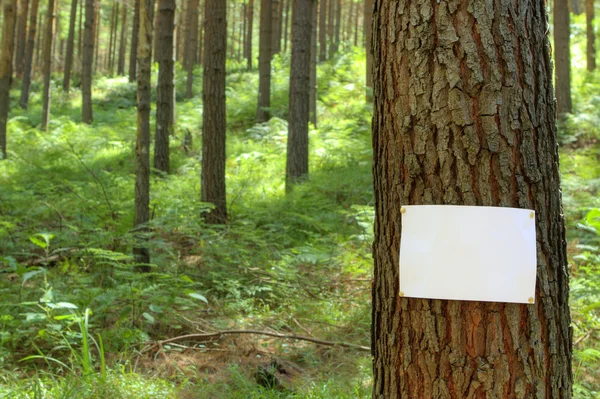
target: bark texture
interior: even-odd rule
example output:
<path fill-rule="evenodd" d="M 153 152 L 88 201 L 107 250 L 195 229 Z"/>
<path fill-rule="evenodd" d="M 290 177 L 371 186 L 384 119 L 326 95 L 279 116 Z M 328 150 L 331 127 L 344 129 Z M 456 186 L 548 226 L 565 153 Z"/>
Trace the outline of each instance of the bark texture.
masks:
<path fill-rule="evenodd" d="M 568 300 L 568 278 L 555 123 L 555 110 L 547 20 L 543 1 L 526 2 L 500 1 L 493 2 L 408 0 L 404 1 L 376 0 L 374 19 L 374 108 L 373 127 L 375 222 L 372 345 L 374 360 L 374 399 L 417 398 L 511 398 L 566 399 L 572 395 L 572 349 Z M 536 296 L 534 305 L 399 298 L 399 250 L 401 235 L 401 205 L 442 204 L 527 208 L 536 210 L 537 250 L 538 263 Z"/>
<path fill-rule="evenodd" d="M 18 4 L 17 0 L 5 0 L 3 10 L 2 40 L 0 51 L 0 161 L 6 158 L 6 129 L 10 99 L 9 98 L 9 93 L 12 80 L 12 68 L 14 49 L 14 42 L 15 30 L 17 19 Z"/>
<path fill-rule="evenodd" d="M 127 5 L 123 2 L 121 21 L 121 26 L 120 43 L 119 50 L 118 63 L 117 74 L 123 76 L 125 69 L 125 60 L 126 48 L 127 44 L 126 42 L 127 20 Z"/>
<path fill-rule="evenodd" d="M 201 201 L 214 204 L 215 208 L 205 216 L 206 223 L 215 224 L 222 224 L 227 222 L 225 171 L 226 149 L 225 145 L 226 133 L 226 99 L 225 94 L 226 80 L 226 52 L 227 32 L 226 3 L 221 0 L 205 0 L 205 43 L 203 85 L 203 102 L 204 106 L 202 134 L 203 139 L 202 148 L 201 197 Z"/>
<path fill-rule="evenodd" d="M 35 48 L 35 39 L 37 28 L 37 17 L 39 2 L 39 0 L 32 0 L 30 15 L 30 21 L 28 29 L 28 34 L 25 57 L 23 77 L 20 100 L 20 107 L 23 109 L 27 109 L 31 82 L 31 75 L 33 63 L 33 56 Z"/>
<path fill-rule="evenodd" d="M 154 165 L 156 169 L 169 173 L 169 137 L 172 132 L 173 124 L 173 118 L 174 62 L 174 25 L 176 6 L 176 0 L 159 0 L 158 7 L 158 16 L 157 21 L 160 31 L 157 31 L 157 37 L 158 47 L 162 48 L 158 61 L 159 67 L 157 94 L 156 129 L 154 161 Z"/>
<path fill-rule="evenodd" d="M 269 120 L 270 116 L 269 108 L 270 104 L 271 62 L 271 48 L 272 26 L 271 17 L 272 15 L 271 0 L 261 0 L 260 9 L 260 25 L 259 48 L 259 81 L 258 104 L 257 114 L 256 118 L 257 122 L 265 122 Z"/>
<path fill-rule="evenodd" d="M 134 13 L 132 29 L 131 47 L 130 51 L 129 74 L 129 81 L 132 82 L 136 81 L 137 69 L 137 63 L 138 41 L 139 37 L 140 15 L 140 0 L 136 0 L 134 3 Z"/>
<path fill-rule="evenodd" d="M 97 15 L 96 9 L 98 0 L 85 0 L 84 43 L 82 65 L 81 90 L 82 90 L 82 122 L 90 125 L 93 121 L 92 98 L 92 70 L 94 55 L 94 33 L 95 19 Z"/>
<path fill-rule="evenodd" d="M 312 19 L 312 4 L 314 0 L 293 0 L 292 9 L 292 53 L 290 78 L 287 154 L 286 171 L 286 192 L 290 191 L 295 184 L 305 179 L 308 175 L 308 136 L 310 79 Z"/>
<path fill-rule="evenodd" d="M 318 59 L 317 38 L 318 14 L 318 0 L 313 0 L 311 7 L 311 38 L 310 61 L 310 80 L 309 85 L 310 89 L 309 108 L 310 121 L 316 128 L 317 124 L 317 93 L 318 89 L 317 80 L 317 63 Z"/>
<path fill-rule="evenodd" d="M 594 0 L 586 0 L 586 27 L 587 43 L 586 47 L 587 63 L 587 70 L 591 71 L 595 70 L 596 66 L 595 34 L 594 29 L 594 19 L 595 15 L 594 4 Z"/>
<path fill-rule="evenodd" d="M 67 93 L 70 89 L 70 84 L 71 72 L 73 61 L 74 46 L 75 32 L 75 26 L 77 10 L 77 6 L 78 0 L 72 0 L 71 5 L 71 9 L 69 29 L 67 43 L 67 47 L 65 56 L 65 60 L 63 80 L 63 90 Z"/>
<path fill-rule="evenodd" d="M 554 26 L 554 44 L 555 66 L 556 99 L 557 107 L 557 116 L 559 117 L 563 114 L 572 112 L 570 72 L 571 67 L 570 52 L 570 16 L 568 4 L 568 0 L 554 0 L 554 10 L 553 14 Z"/>
<path fill-rule="evenodd" d="M 44 84 L 42 98 L 43 103 L 42 108 L 41 129 L 46 130 L 50 114 L 51 88 L 51 75 L 53 46 L 56 23 L 57 5 L 57 0 L 49 0 L 46 17 L 46 30 L 44 38 L 44 43 L 42 53 Z"/>
<path fill-rule="evenodd" d="M 282 0 L 271 0 L 272 8 L 272 20 L 271 18 L 272 26 L 271 28 L 272 32 L 271 37 L 272 41 L 271 48 L 272 55 L 278 54 L 281 49 L 280 42 L 281 44 L 281 31 L 280 26 L 282 6 Z"/>
<path fill-rule="evenodd" d="M 149 154 L 150 138 L 151 85 L 152 44 L 153 36 L 154 0 L 139 0 L 140 11 L 138 43 L 137 102 L 136 165 L 134 228 L 138 233 L 136 248 L 132 249 L 137 263 L 146 264 L 150 263 L 150 254 L 147 241 L 143 236 L 146 231 L 149 220 L 150 184 L 150 158 Z M 141 266 L 140 271 L 150 271 L 149 266 Z"/>

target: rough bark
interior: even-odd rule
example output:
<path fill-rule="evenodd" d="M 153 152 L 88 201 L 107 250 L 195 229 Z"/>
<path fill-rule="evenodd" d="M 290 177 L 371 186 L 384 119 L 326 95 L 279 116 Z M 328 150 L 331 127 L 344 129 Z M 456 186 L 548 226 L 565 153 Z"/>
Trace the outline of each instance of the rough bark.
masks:
<path fill-rule="evenodd" d="M 139 36 L 140 14 L 140 1 L 136 0 L 134 3 L 134 15 L 132 29 L 131 47 L 130 51 L 129 72 L 129 81 L 132 82 L 136 81 L 137 67 L 137 62 L 138 40 Z"/>
<path fill-rule="evenodd" d="M 247 36 L 246 45 L 247 67 L 248 71 L 252 70 L 253 66 L 252 49 L 253 27 L 254 11 L 254 0 L 249 0 L 248 9 L 248 23 Z"/>
<path fill-rule="evenodd" d="M 327 20 L 328 0 L 320 0 L 319 19 L 319 62 L 323 62 L 327 60 Z"/>
<path fill-rule="evenodd" d="M 372 72 L 373 68 L 372 37 L 372 28 L 373 10 L 374 0 L 365 0 L 364 13 L 364 33 L 365 37 L 366 59 L 366 75 L 367 97 L 367 101 L 371 101 L 371 90 L 369 90 L 373 88 L 373 81 Z"/>
<path fill-rule="evenodd" d="M 73 60 L 74 46 L 75 26 L 77 10 L 77 6 L 78 0 L 72 0 L 71 5 L 71 11 L 66 53 L 65 58 L 65 62 L 63 80 L 63 90 L 68 93 L 70 89 L 70 84 L 71 72 Z"/>
<path fill-rule="evenodd" d="M 136 165 L 134 228 L 138 233 L 136 246 L 133 250 L 135 261 L 140 264 L 148 264 L 150 260 L 150 254 L 147 241 L 144 237 L 144 233 L 148 231 L 147 226 L 149 219 L 150 171 L 150 158 L 149 154 L 150 140 L 151 83 L 152 46 L 153 34 L 154 0 L 140 0 L 138 46 L 137 99 L 137 111 L 136 158 Z M 150 271 L 149 266 L 141 266 L 140 271 Z"/>
<path fill-rule="evenodd" d="M 594 6 L 594 0 L 586 0 L 586 24 L 587 46 L 586 45 L 587 70 L 591 71 L 595 70 L 596 66 L 596 56 L 595 43 L 594 20 L 595 15 Z"/>
<path fill-rule="evenodd" d="M 227 23 L 227 11 L 225 2 L 221 0 L 205 0 L 205 45 L 203 77 L 203 102 L 204 106 L 202 136 L 201 201 L 214 204 L 214 209 L 205 215 L 206 222 L 212 224 L 222 224 L 227 222 L 225 174 L 226 140 L 226 100 L 225 95 Z"/>
<path fill-rule="evenodd" d="M 20 107 L 23 109 L 27 109 L 31 82 L 31 75 L 33 63 L 33 57 L 35 46 L 35 39 L 37 27 L 37 13 L 39 4 L 39 0 L 32 0 L 30 15 L 30 21 L 28 29 L 28 34 L 25 57 L 23 79 L 20 100 Z"/>
<path fill-rule="evenodd" d="M 233 59 L 235 58 L 236 36 L 236 26 L 237 22 L 236 17 L 236 2 L 231 2 L 231 9 L 229 15 L 232 20 L 230 25 L 228 22 L 228 26 L 231 26 L 231 36 L 229 49 L 230 51 L 230 58 Z"/>
<path fill-rule="evenodd" d="M 83 55 L 83 14 L 85 13 L 84 9 L 85 5 L 85 0 L 79 0 L 79 8 L 78 35 L 78 42 L 77 46 L 78 52 L 78 58 L 81 65 L 81 63 Z"/>
<path fill-rule="evenodd" d="M 186 98 L 193 98 L 193 69 L 194 71 L 197 43 L 198 21 L 198 14 L 199 0 L 189 0 L 187 8 L 187 29 L 186 48 L 184 58 L 184 64 L 187 71 L 186 92 Z"/>
<path fill-rule="evenodd" d="M 336 7 L 335 23 L 334 34 L 334 38 L 333 53 L 337 53 L 339 50 L 340 40 L 341 22 L 342 8 L 342 4 L 341 0 L 337 0 Z"/>
<path fill-rule="evenodd" d="M 6 159 L 6 130 L 8 115 L 8 111 L 10 107 L 9 93 L 12 80 L 12 67 L 13 61 L 15 28 L 17 24 L 18 3 L 17 0 L 5 0 L 3 10 L 2 38 L 0 52 L 0 160 Z"/>
<path fill-rule="evenodd" d="M 99 5 L 99 0 L 85 0 L 85 7 L 84 40 L 81 83 L 82 99 L 82 122 L 90 125 L 93 121 L 92 98 L 92 69 L 94 54 L 94 27 L 96 23 L 95 19 L 97 15 L 96 10 Z"/>
<path fill-rule="evenodd" d="M 354 37 L 354 46 L 357 47 L 358 45 L 358 39 L 359 25 L 360 9 L 359 4 L 356 4 L 355 15 Z"/>
<path fill-rule="evenodd" d="M 293 0 L 292 11 L 292 52 L 290 80 L 288 130 L 286 173 L 286 192 L 290 192 L 293 186 L 308 177 L 308 134 L 309 108 L 309 87 L 310 83 L 312 6 L 313 0 Z"/>
<path fill-rule="evenodd" d="M 318 0 L 313 0 L 311 7 L 311 31 L 310 64 L 310 80 L 309 85 L 310 89 L 309 108 L 310 121 L 316 128 L 317 124 L 317 92 L 318 88 L 317 81 L 317 63 L 318 59 L 317 40 L 318 12 Z"/>
<path fill-rule="evenodd" d="M 197 54 L 197 65 L 203 65 L 203 45 L 204 39 L 203 41 L 204 21 L 204 11 L 203 4 L 201 1 L 199 7 L 198 31 Z"/>
<path fill-rule="evenodd" d="M 122 9 L 121 22 L 121 26 L 120 43 L 119 50 L 118 63 L 117 74 L 121 76 L 125 74 L 125 58 L 127 42 L 126 40 L 127 22 L 127 14 L 128 8 L 124 2 Z"/>
<path fill-rule="evenodd" d="M 328 21 L 327 31 L 328 43 L 328 57 L 329 59 L 333 58 L 335 51 L 334 39 L 335 31 L 335 14 L 336 16 L 335 8 L 338 0 L 328 0 L 328 11 L 327 15 Z"/>
<path fill-rule="evenodd" d="M 29 4 L 29 0 L 21 0 L 19 7 L 18 14 L 18 19 L 16 51 L 16 58 L 15 62 L 16 70 L 16 74 L 19 78 L 23 78 L 23 70 L 24 66 L 25 56 L 27 37 L 27 20 Z"/>
<path fill-rule="evenodd" d="M 373 128 L 375 220 L 372 344 L 374 360 L 373 397 L 378 399 L 413 398 L 571 398 L 572 381 L 571 360 L 572 349 L 568 297 L 568 278 L 564 223 L 562 213 L 550 51 L 544 2 L 490 2 L 409 0 L 400 4 L 384 0 L 376 0 L 374 24 L 374 107 Z M 431 300 L 399 297 L 399 250 L 401 235 L 400 206 L 404 205 L 441 204 L 526 208 L 535 210 L 537 237 L 537 287 L 534 305 L 484 302 Z"/>
<path fill-rule="evenodd" d="M 51 75 L 53 46 L 56 23 L 57 5 L 57 0 L 49 0 L 48 5 L 46 19 L 46 29 L 42 54 L 44 84 L 42 98 L 43 103 L 42 108 L 41 129 L 46 130 L 50 114 L 51 88 Z"/>
<path fill-rule="evenodd" d="M 260 11 L 260 25 L 259 48 L 259 80 L 258 103 L 256 120 L 260 123 L 268 121 L 270 117 L 269 107 L 270 103 L 271 57 L 272 15 L 271 0 L 261 0 Z"/>
<path fill-rule="evenodd" d="M 160 31 L 157 31 L 157 42 L 162 50 L 158 61 L 159 67 L 159 71 L 157 93 L 156 128 L 154 160 L 154 165 L 156 169 L 169 173 L 169 137 L 172 132 L 173 124 L 173 101 L 174 79 L 174 24 L 176 5 L 176 0 L 159 0 L 158 7 L 158 16 L 157 21 Z"/>
<path fill-rule="evenodd" d="M 564 114 L 572 111 L 570 72 L 571 67 L 570 62 L 570 16 L 568 4 L 568 0 L 555 0 L 553 16 L 554 24 L 554 42 L 555 68 L 556 99 L 557 105 L 557 116 L 559 117 Z"/>

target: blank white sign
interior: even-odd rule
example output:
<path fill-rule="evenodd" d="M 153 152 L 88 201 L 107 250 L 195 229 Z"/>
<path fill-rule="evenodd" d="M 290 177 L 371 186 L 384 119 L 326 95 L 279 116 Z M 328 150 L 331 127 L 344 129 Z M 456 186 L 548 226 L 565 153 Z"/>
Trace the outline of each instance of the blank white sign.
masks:
<path fill-rule="evenodd" d="M 532 210 L 494 207 L 452 206 L 402 206 L 402 229 L 400 255 L 400 296 L 420 298 L 525 303 L 533 303 L 535 296 L 536 272 L 536 242 L 534 214 Z"/>

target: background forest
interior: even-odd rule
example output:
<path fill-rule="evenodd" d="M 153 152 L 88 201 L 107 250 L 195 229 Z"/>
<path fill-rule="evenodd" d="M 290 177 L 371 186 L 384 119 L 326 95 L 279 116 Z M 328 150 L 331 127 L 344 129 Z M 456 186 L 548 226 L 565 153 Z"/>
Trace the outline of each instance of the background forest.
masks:
<path fill-rule="evenodd" d="M 71 0 L 2 0 L 0 39 L 0 225 L 0 398 L 368 398 L 372 391 L 370 344 L 373 219 L 371 124 L 370 37 L 371 0 L 227 0 Z M 557 40 L 554 52 L 557 78 L 558 120 L 564 210 L 567 223 L 574 354 L 575 398 L 600 398 L 600 75 L 595 64 L 594 1 L 573 0 L 570 11 L 557 2 L 550 30 Z"/>

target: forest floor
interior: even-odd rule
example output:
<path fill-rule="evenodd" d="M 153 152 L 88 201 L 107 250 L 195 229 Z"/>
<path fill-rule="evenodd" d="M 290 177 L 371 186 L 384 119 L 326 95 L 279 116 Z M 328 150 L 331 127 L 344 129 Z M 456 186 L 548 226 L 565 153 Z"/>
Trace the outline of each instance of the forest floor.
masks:
<path fill-rule="evenodd" d="M 364 103 L 364 54 L 350 51 L 319 67 L 319 123 L 310 133 L 310 179 L 288 195 L 284 193 L 288 59 L 275 58 L 271 122 L 254 125 L 258 76 L 229 65 L 228 90 L 227 188 L 230 223 L 226 226 L 206 226 L 200 216 L 208 207 L 200 201 L 201 96 L 183 100 L 184 86 L 178 83 L 177 134 L 171 141 L 171 175 L 152 172 L 151 211 L 152 274 L 138 274 L 130 256 L 132 243 L 134 170 L 133 147 L 136 129 L 135 86 L 123 78 L 96 78 L 94 97 L 94 125 L 80 124 L 80 91 L 54 94 L 49 132 L 39 132 L 40 96 L 34 94 L 29 111 L 11 110 L 8 159 L 0 164 L 0 398 L 355 398 L 371 396 L 371 360 L 369 351 L 252 334 L 234 334 L 210 339 L 197 337 L 159 343 L 169 338 L 227 330 L 257 330 L 274 334 L 291 334 L 369 347 L 373 202 L 371 175 L 370 106 Z M 600 179 L 599 113 L 594 88 L 600 87 L 600 76 L 593 75 L 576 86 L 578 112 L 560 128 L 564 205 L 568 226 L 572 313 L 574 322 L 576 397 L 595 398 L 600 393 L 600 263 L 598 219 Z M 201 86 L 201 75 L 196 71 L 195 94 Z M 193 145 L 182 139 L 188 131 L 194 139 Z M 10 93 L 16 105 L 19 92 Z"/>

